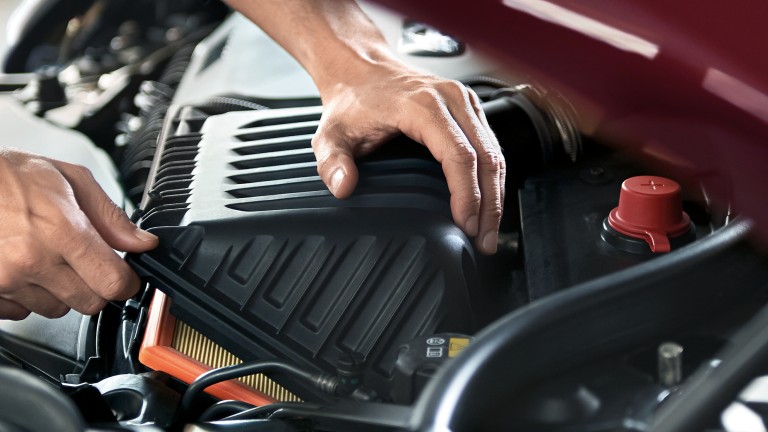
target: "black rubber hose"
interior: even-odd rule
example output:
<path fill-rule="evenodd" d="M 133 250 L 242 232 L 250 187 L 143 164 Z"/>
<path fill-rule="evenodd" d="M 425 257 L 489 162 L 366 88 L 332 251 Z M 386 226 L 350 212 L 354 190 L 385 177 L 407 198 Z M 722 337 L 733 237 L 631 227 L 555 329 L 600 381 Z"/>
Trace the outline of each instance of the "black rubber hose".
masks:
<path fill-rule="evenodd" d="M 277 403 L 258 407 L 254 407 L 235 414 L 233 414 L 223 419 L 224 420 L 249 420 L 267 418 L 274 412 L 284 408 L 289 408 L 298 405 L 306 405 L 305 403 L 287 402 Z"/>
<path fill-rule="evenodd" d="M 199 428 L 190 428 L 190 430 L 210 432 L 304 432 L 308 429 L 300 429 L 286 422 L 269 420 L 224 421 L 211 422 L 199 425 Z"/>
<path fill-rule="evenodd" d="M 212 370 L 199 376 L 188 388 L 181 399 L 179 415 L 179 419 L 183 421 L 190 421 L 189 415 L 197 397 L 201 393 L 209 386 L 228 380 L 256 374 L 280 373 L 289 375 L 307 382 L 324 392 L 333 394 L 337 385 L 337 379 L 331 375 L 309 372 L 287 363 L 276 361 L 263 361 L 261 362 L 251 362 Z"/>
<path fill-rule="evenodd" d="M 512 84 L 504 80 L 494 77 L 486 75 L 470 75 L 472 76 L 463 77 L 457 80 L 468 86 L 485 85 L 497 88 L 505 88 L 512 87 Z"/>
<path fill-rule="evenodd" d="M 201 422 L 206 422 L 220 420 L 230 416 L 245 412 L 256 407 L 245 402 L 237 400 L 225 400 L 217 403 L 205 410 L 198 420 Z"/>
<path fill-rule="evenodd" d="M 504 417 L 504 404 L 541 380 L 598 357 L 619 352 L 652 340 L 739 301 L 758 290 L 767 276 L 765 261 L 744 242 L 751 225 L 742 219 L 686 247 L 623 271 L 584 283 L 530 304 L 500 319 L 477 335 L 473 344 L 433 377 L 414 407 L 410 428 L 420 431 L 468 431 L 499 430 L 509 426 Z"/>
<path fill-rule="evenodd" d="M 757 315 L 738 331 L 732 339 L 732 343 L 722 350 L 718 357 L 721 361 L 715 366 L 708 364 L 700 368 L 676 393 L 669 397 L 659 409 L 649 430 L 653 432 L 683 432 L 704 430 L 713 416 L 721 412 L 727 405 L 735 400 L 737 396 L 751 380 L 764 371 L 768 360 L 768 306 L 764 306 Z"/>

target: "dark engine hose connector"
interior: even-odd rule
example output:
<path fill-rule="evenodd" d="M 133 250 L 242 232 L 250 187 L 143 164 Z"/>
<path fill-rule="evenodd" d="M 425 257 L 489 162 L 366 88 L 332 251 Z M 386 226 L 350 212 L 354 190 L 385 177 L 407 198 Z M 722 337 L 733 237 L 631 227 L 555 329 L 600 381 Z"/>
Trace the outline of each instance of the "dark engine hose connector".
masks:
<path fill-rule="evenodd" d="M 527 177 L 543 168 L 566 162 L 572 162 L 576 160 L 581 151 L 581 136 L 578 130 L 578 119 L 575 112 L 565 99 L 551 93 L 546 93 L 526 84 L 515 87 L 500 89 L 494 93 L 491 100 L 484 102 L 482 106 L 487 119 L 502 146 L 508 166 L 508 180 L 521 182 Z"/>

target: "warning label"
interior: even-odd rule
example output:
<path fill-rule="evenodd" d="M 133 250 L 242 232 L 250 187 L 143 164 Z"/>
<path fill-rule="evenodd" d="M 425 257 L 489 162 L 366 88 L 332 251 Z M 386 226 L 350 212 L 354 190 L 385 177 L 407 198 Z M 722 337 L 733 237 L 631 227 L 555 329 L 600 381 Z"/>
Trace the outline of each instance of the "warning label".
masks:
<path fill-rule="evenodd" d="M 449 339 L 449 343 L 448 356 L 452 358 L 456 356 L 465 348 L 469 345 L 470 341 L 468 338 L 453 338 L 453 337 Z"/>
<path fill-rule="evenodd" d="M 426 351 L 426 357 L 429 358 L 439 358 L 443 356 L 443 348 L 441 347 L 428 347 Z"/>

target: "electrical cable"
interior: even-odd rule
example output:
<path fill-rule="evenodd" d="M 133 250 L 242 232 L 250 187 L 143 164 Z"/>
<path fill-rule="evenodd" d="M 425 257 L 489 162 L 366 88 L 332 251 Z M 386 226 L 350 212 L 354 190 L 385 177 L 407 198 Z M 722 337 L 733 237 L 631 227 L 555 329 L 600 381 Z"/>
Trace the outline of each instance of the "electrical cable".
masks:
<path fill-rule="evenodd" d="M 329 394 L 333 394 L 338 384 L 338 378 L 324 373 L 314 373 L 306 371 L 288 363 L 277 361 L 263 361 L 259 362 L 252 362 L 215 369 L 199 376 L 188 388 L 182 397 L 179 410 L 179 420 L 186 420 L 196 400 L 197 396 L 210 386 L 228 380 L 256 374 L 283 373 L 308 382 L 322 391 Z"/>
<path fill-rule="evenodd" d="M 278 403 L 252 408 L 246 410 L 229 416 L 223 419 L 228 421 L 233 420 L 250 420 L 254 419 L 267 418 L 275 412 L 281 409 L 294 407 L 299 405 L 303 406 L 307 406 L 307 403 L 286 402 Z"/>
<path fill-rule="evenodd" d="M 230 416 L 239 414 L 255 408 L 254 406 L 245 402 L 237 400 L 225 400 L 217 403 L 205 410 L 198 420 L 201 422 L 205 422 L 221 420 Z"/>

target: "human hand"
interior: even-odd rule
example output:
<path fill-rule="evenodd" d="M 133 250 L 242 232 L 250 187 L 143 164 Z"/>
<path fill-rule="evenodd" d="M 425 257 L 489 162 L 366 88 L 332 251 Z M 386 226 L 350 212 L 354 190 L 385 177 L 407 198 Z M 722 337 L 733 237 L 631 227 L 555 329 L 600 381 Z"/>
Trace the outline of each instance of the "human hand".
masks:
<path fill-rule="evenodd" d="M 504 198 L 505 162 L 498 143 L 488 124 L 476 95 L 458 82 L 443 79 L 412 70 L 393 56 L 383 35 L 353 0 L 284 0 L 280 1 L 224 0 L 231 6 L 256 23 L 300 62 L 309 73 L 320 91 L 324 109 L 319 128 L 312 142 L 320 176 L 336 197 L 345 199 L 352 193 L 359 177 L 353 158 L 365 155 L 399 132 L 425 145 L 442 165 L 451 195 L 451 210 L 455 222 L 468 236 L 476 236 L 477 249 L 486 254 L 495 253 Z"/>
<path fill-rule="evenodd" d="M 137 292 L 140 282 L 138 277 L 113 249 L 129 252 L 142 252 L 157 247 L 158 237 L 137 228 L 130 222 L 125 213 L 109 199 L 88 170 L 82 167 L 12 149 L 0 149 L 0 218 L 0 319 L 24 319 L 31 311 L 50 318 L 63 316 L 72 308 L 86 315 L 95 314 L 105 306 L 108 300 L 125 300 Z"/>
<path fill-rule="evenodd" d="M 358 180 L 358 173 L 353 159 L 367 154 L 400 132 L 425 145 L 442 165 L 451 195 L 451 209 L 454 221 L 467 235 L 476 237 L 476 247 L 485 254 L 495 253 L 504 200 L 506 164 L 498 142 L 489 126 L 476 94 L 458 82 L 444 79 L 414 71 L 396 61 L 355 68 L 349 67 L 326 87 L 319 85 L 325 109 L 312 145 L 318 162 L 318 173 L 334 195 L 339 198 L 346 198 L 353 192 Z"/>

